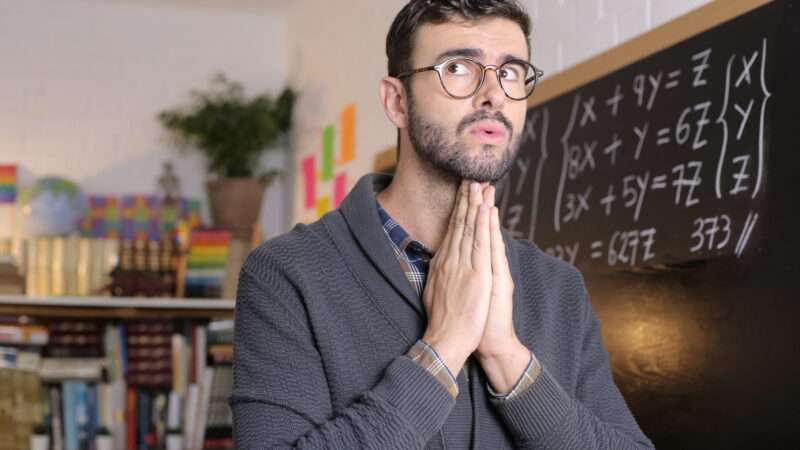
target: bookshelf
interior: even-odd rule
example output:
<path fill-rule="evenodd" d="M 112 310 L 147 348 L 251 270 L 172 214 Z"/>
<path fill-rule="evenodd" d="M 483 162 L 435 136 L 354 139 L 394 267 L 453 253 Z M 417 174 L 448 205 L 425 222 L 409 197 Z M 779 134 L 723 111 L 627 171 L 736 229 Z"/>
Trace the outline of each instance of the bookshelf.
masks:
<path fill-rule="evenodd" d="M 44 317 L 129 319 L 142 318 L 206 319 L 229 319 L 234 317 L 235 299 L 194 299 L 172 298 L 122 297 L 30 297 L 19 295 L 0 295 L 0 315 L 24 315 Z"/>

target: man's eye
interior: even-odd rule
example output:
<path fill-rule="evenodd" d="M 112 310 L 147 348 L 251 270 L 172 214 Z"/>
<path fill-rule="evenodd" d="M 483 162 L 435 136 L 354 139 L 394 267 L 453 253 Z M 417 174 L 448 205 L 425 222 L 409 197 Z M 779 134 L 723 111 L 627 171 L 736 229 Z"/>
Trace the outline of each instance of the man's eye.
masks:
<path fill-rule="evenodd" d="M 446 70 L 451 74 L 456 75 L 462 75 L 469 74 L 470 71 L 466 65 L 461 63 L 452 63 L 447 66 Z"/>
<path fill-rule="evenodd" d="M 519 80 L 521 71 L 517 68 L 512 66 L 513 67 L 504 67 L 501 71 L 501 77 L 506 80 L 513 81 Z"/>

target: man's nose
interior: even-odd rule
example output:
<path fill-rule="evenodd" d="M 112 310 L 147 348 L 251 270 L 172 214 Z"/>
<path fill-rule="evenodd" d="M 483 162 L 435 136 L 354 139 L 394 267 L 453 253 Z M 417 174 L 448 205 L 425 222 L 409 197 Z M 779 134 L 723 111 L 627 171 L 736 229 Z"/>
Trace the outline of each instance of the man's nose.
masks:
<path fill-rule="evenodd" d="M 499 68 L 494 66 L 488 66 L 484 69 L 483 76 L 483 83 L 475 97 L 475 108 L 481 108 L 500 109 L 505 101 L 506 96 L 497 75 Z"/>

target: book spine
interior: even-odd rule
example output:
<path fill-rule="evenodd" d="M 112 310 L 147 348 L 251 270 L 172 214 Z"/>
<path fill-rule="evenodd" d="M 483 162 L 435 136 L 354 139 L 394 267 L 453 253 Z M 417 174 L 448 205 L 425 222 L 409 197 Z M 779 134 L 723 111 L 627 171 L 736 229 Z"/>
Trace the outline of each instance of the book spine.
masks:
<path fill-rule="evenodd" d="M 79 450 L 78 424 L 76 415 L 78 399 L 77 394 L 76 381 L 63 381 L 63 409 L 64 443 L 64 450 Z"/>
<path fill-rule="evenodd" d="M 65 255 L 65 245 L 66 243 L 64 238 L 56 237 L 58 238 L 52 238 L 52 256 L 50 260 L 51 276 L 51 286 L 50 295 L 55 296 L 63 296 L 66 294 L 65 289 L 65 281 L 64 277 L 65 273 L 64 267 Z"/>
<path fill-rule="evenodd" d="M 127 426 L 126 422 L 127 402 L 127 386 L 124 378 L 116 379 L 112 384 L 112 392 L 113 424 L 110 430 L 112 435 L 113 449 L 125 449 L 127 444 Z"/>
<path fill-rule="evenodd" d="M 90 420 L 88 394 L 88 387 L 86 382 L 78 381 L 74 383 L 76 408 L 75 409 L 75 419 L 78 445 L 80 449 L 89 449 L 89 424 Z"/>
<path fill-rule="evenodd" d="M 127 444 L 126 446 L 127 450 L 138 450 L 137 445 L 137 394 L 135 388 L 128 388 L 127 391 L 126 414 L 127 436 Z"/>
<path fill-rule="evenodd" d="M 203 449 L 203 441 L 204 439 L 212 385 L 214 373 L 212 368 L 208 367 L 203 367 L 202 377 L 200 385 L 200 399 L 196 417 L 195 437 L 193 441 L 196 449 L 201 450 Z"/>
<path fill-rule="evenodd" d="M 195 448 L 193 440 L 196 421 L 196 414 L 199 401 L 199 385 L 192 383 L 187 387 L 187 395 L 183 415 L 183 426 L 184 444 L 187 449 L 193 449 Z"/>
<path fill-rule="evenodd" d="M 89 296 L 91 293 L 90 283 L 91 261 L 91 238 L 80 238 L 78 244 L 77 267 L 77 286 L 76 288 L 78 296 Z"/>
<path fill-rule="evenodd" d="M 88 441 L 87 448 L 90 450 L 96 450 L 96 433 L 101 423 L 100 414 L 99 391 L 99 385 L 96 383 L 91 383 L 86 386 L 87 410 L 88 417 L 87 436 Z"/>
<path fill-rule="evenodd" d="M 63 390 L 61 390 L 57 384 L 50 387 L 50 393 L 52 416 L 52 450 L 64 450 L 65 443 L 64 440 L 64 426 L 63 404 L 62 396 Z"/>
<path fill-rule="evenodd" d="M 64 272 L 64 295 L 70 296 L 74 296 L 78 295 L 78 265 L 80 246 L 80 236 L 74 235 L 66 239 L 63 268 Z"/>
<path fill-rule="evenodd" d="M 150 431 L 150 418 L 152 405 L 150 392 L 143 390 L 137 390 L 137 438 L 138 450 L 148 450 L 147 440 L 148 441 L 147 437 Z"/>

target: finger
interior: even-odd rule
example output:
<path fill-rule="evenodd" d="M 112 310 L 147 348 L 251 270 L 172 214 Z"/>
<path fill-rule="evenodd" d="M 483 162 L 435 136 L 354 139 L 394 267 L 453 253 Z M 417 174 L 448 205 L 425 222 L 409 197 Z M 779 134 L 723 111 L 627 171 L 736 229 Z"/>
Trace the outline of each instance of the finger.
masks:
<path fill-rule="evenodd" d="M 504 242 L 502 236 L 499 220 L 499 213 L 498 208 L 492 206 L 491 211 L 490 227 L 491 229 L 491 249 L 492 273 L 495 275 L 500 275 L 506 273 L 508 270 L 508 263 L 506 255 Z"/>
<path fill-rule="evenodd" d="M 471 253 L 472 267 L 479 270 L 486 270 L 491 271 L 491 251 L 490 208 L 485 204 L 479 205 L 475 228 L 475 234 L 474 245 Z"/>
<path fill-rule="evenodd" d="M 495 186 L 487 185 L 483 190 L 484 204 L 486 204 L 488 208 L 495 206 Z"/>
<path fill-rule="evenodd" d="M 463 183 L 463 180 L 456 189 L 453 205 L 448 219 L 447 228 L 438 249 L 435 254 L 434 258 L 439 259 L 446 259 L 448 252 L 449 254 L 450 244 L 452 238 L 452 234 L 458 209 L 458 204 L 460 200 Z"/>
<path fill-rule="evenodd" d="M 458 257 L 464 228 L 465 224 L 465 220 L 468 208 L 469 196 L 469 182 L 465 179 L 462 183 L 458 199 L 454 209 L 453 222 L 450 228 L 450 236 L 447 254 L 452 257 Z"/>
<path fill-rule="evenodd" d="M 463 263 L 472 265 L 471 255 L 475 237 L 475 226 L 479 207 L 482 202 L 482 196 L 480 191 L 480 187 L 478 183 L 470 183 L 469 198 L 469 205 L 464 222 L 463 234 L 461 238 L 459 258 Z"/>

